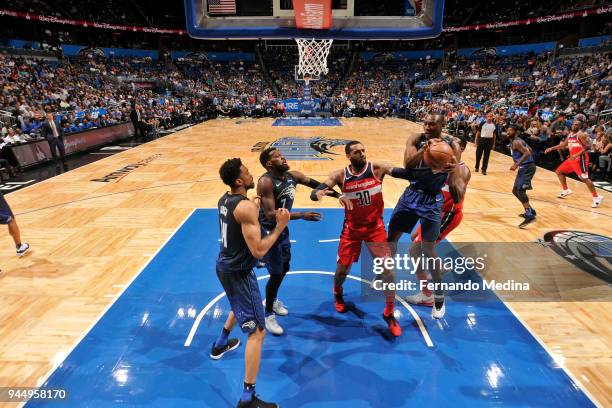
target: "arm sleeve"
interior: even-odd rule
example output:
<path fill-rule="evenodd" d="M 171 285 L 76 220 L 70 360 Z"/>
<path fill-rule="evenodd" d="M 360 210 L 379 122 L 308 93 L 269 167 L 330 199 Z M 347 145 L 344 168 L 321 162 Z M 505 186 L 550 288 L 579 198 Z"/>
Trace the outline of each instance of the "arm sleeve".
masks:
<path fill-rule="evenodd" d="M 321 186 L 321 185 L 326 186 L 322 188 L 321 189 L 324 189 L 325 187 L 330 187 L 326 185 L 328 184 L 322 183 L 314 179 L 310 178 L 310 180 L 308 184 L 308 187 L 314 188 L 313 192 L 315 195 L 315 199 L 312 198 L 313 196 L 311 192 L 311 199 L 316 202 L 316 191 L 318 191 L 319 190 Z M 336 198 L 339 198 L 341 194 L 339 193 L 338 193 L 334 188 L 329 196 Z"/>
<path fill-rule="evenodd" d="M 398 167 L 394 167 L 391 171 L 391 176 L 395 178 L 399 178 L 407 180 L 414 180 L 415 178 L 415 173 L 414 169 L 407 169 Z"/>

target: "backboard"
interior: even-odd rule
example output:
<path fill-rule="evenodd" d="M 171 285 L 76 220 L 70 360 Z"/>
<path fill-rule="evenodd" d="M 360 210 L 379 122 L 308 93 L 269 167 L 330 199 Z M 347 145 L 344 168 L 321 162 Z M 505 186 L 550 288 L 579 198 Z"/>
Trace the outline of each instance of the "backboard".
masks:
<path fill-rule="evenodd" d="M 444 0 L 397 0 L 390 3 L 389 9 L 380 8 L 380 3 L 375 0 L 332 0 L 332 26 L 327 30 L 297 29 L 295 13 L 292 0 L 185 0 L 186 20 L 187 33 L 194 38 L 207 39 L 274 39 L 319 38 L 342 40 L 387 40 L 432 38 L 438 36 L 442 30 Z M 328 0 L 304 0 L 316 3 Z"/>

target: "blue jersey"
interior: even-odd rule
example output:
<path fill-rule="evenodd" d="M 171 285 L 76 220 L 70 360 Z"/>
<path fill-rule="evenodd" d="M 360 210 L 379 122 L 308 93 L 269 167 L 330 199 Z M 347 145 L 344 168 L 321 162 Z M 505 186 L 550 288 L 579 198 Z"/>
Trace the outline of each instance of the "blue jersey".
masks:
<path fill-rule="evenodd" d="M 282 178 L 278 178 L 267 172 L 262 177 L 266 177 L 271 180 L 273 187 L 273 192 L 275 203 L 275 209 L 284 208 L 291 211 L 295 197 L 297 182 L 290 172 L 286 172 Z M 263 206 L 260 210 L 260 223 L 265 229 L 272 230 L 276 225 L 276 220 L 268 220 L 265 216 Z"/>
<path fill-rule="evenodd" d="M 518 162 L 521 158 L 523 154 L 519 151 L 517 150 L 511 149 L 512 157 L 515 163 L 519 163 Z M 528 164 L 534 163 L 533 157 L 534 156 L 530 153 L 527 159 L 521 163 L 521 167 Z M 526 148 L 528 148 L 525 143 L 521 140 L 518 141 L 523 144 Z"/>
<path fill-rule="evenodd" d="M 219 220 L 221 240 L 220 247 L 220 251 L 216 262 L 218 270 L 224 272 L 233 272 L 249 270 L 255 265 L 256 260 L 252 255 L 247 245 L 242 232 L 242 227 L 236 220 L 234 216 L 235 207 L 243 200 L 248 200 L 244 195 L 226 193 L 220 199 L 218 203 Z"/>
<path fill-rule="evenodd" d="M 411 183 L 409 188 L 416 190 L 420 190 L 429 193 L 439 193 L 447 180 L 447 173 L 440 173 L 434 174 L 431 168 L 425 165 L 422 160 L 414 169 L 415 178 Z M 417 145 L 417 149 L 421 149 L 427 142 L 426 135 L 422 134 Z M 448 143 L 452 146 L 452 141 L 449 139 L 443 139 Z"/>

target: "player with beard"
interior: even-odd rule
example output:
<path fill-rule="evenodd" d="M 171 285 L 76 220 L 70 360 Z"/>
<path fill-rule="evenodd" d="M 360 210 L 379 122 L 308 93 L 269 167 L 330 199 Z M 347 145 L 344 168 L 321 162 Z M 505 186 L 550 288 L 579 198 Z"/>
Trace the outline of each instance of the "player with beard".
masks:
<path fill-rule="evenodd" d="M 349 166 L 331 173 L 327 180 L 314 190 L 311 194 L 311 200 L 318 201 L 325 195 L 329 195 L 330 189 L 337 185 L 341 187 L 343 195 L 339 198 L 345 209 L 345 217 L 343 229 L 341 234 L 333 289 L 335 309 L 342 314 L 346 311 L 346 306 L 343 296 L 343 284 L 349 273 L 352 264 L 358 261 L 361 250 L 362 241 L 368 243 L 368 249 L 374 258 L 386 258 L 392 256 L 391 251 L 386 241 L 386 231 L 383 219 L 384 203 L 382 192 L 382 182 L 385 175 L 406 179 L 413 177 L 408 170 L 396 168 L 386 164 L 368 162 L 364 145 L 357 141 L 351 141 L 345 147 L 345 153 L 350 162 Z M 401 335 L 401 329 L 393 313 L 394 309 L 395 291 L 385 290 L 385 307 L 382 318 L 387 322 L 390 332 L 396 337 Z M 384 283 L 395 282 L 394 270 L 385 270 L 381 276 Z"/>
<path fill-rule="evenodd" d="M 258 259 L 262 258 L 282 233 L 289 221 L 289 211 L 281 208 L 275 212 L 276 227 L 265 237 L 261 238 L 261 227 L 258 221 L 258 205 L 246 197 L 247 190 L 254 188 L 253 177 L 237 157 L 226 161 L 219 170 L 222 181 L 231 188 L 231 192 L 227 192 L 219 199 L 218 206 L 221 238 L 220 251 L 216 264 L 216 273 L 226 293 L 231 309 L 219 338 L 213 343 L 210 358 L 218 360 L 226 353 L 237 348 L 241 342 L 237 339 L 228 339 L 230 332 L 237 322 L 248 336 L 245 352 L 245 376 L 243 393 L 238 404 L 238 408 L 276 408 L 278 404 L 261 401 L 255 394 L 255 383 L 259 369 L 265 326 L 263 307 L 256 277 L 252 269 Z"/>
<path fill-rule="evenodd" d="M 319 181 L 312 179 L 297 171 L 291 169 L 280 151 L 271 146 L 260 153 L 260 163 L 267 170 L 258 181 L 257 194 L 261 197 L 260 222 L 265 231 L 273 230 L 276 224 L 275 211 L 280 208 L 286 208 L 291 214 L 291 220 L 302 219 L 308 221 L 320 221 L 321 214 L 312 211 L 300 212 L 291 212 L 298 183 L 314 189 L 320 185 Z M 275 315 L 285 316 L 289 311 L 277 297 L 280 286 L 286 274 L 290 270 L 291 248 L 288 228 L 286 228 L 277 241 L 268 252 L 263 260 L 268 270 L 270 277 L 266 286 L 265 320 L 267 332 L 280 336 L 284 331 L 277 321 Z M 337 197 L 341 196 L 336 192 L 331 190 L 328 194 Z"/>
<path fill-rule="evenodd" d="M 410 251 L 413 258 L 436 258 L 435 243 L 440 234 L 443 199 L 442 188 L 447 180 L 448 172 L 453 171 L 461 156 L 461 149 L 458 143 L 452 139 L 444 139 L 452 148 L 455 154 L 454 162 L 448 164 L 443 168 L 433 169 L 424 164 L 424 154 L 431 144 L 441 140 L 441 134 L 445 121 L 443 116 L 438 114 L 430 114 L 425 117 L 423 126 L 424 132 L 419 134 L 412 134 L 408 136 L 404 156 L 404 168 L 413 170 L 416 175 L 400 198 L 393 212 L 389 225 L 388 242 L 397 243 L 403 233 L 411 233 L 416 224 L 420 222 L 422 240 L 420 245 L 412 245 Z M 444 294 L 440 287 L 442 271 L 438 262 L 434 262 L 431 271 L 434 286 L 434 305 L 432 309 L 432 317 L 438 319 L 443 317 L 445 312 L 444 303 Z"/>

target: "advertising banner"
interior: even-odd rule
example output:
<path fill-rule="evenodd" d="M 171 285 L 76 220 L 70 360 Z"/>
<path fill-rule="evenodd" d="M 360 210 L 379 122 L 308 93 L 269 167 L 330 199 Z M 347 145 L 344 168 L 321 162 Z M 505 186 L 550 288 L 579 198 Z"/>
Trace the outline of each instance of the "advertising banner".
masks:
<path fill-rule="evenodd" d="M 131 137 L 134 133 L 132 123 L 125 123 L 103 128 L 93 129 L 64 136 L 65 153 L 68 155 L 90 149 L 94 147 L 104 145 L 112 142 Z M 17 160 L 22 168 L 52 159 L 52 155 L 47 140 L 40 140 L 10 147 Z"/>

